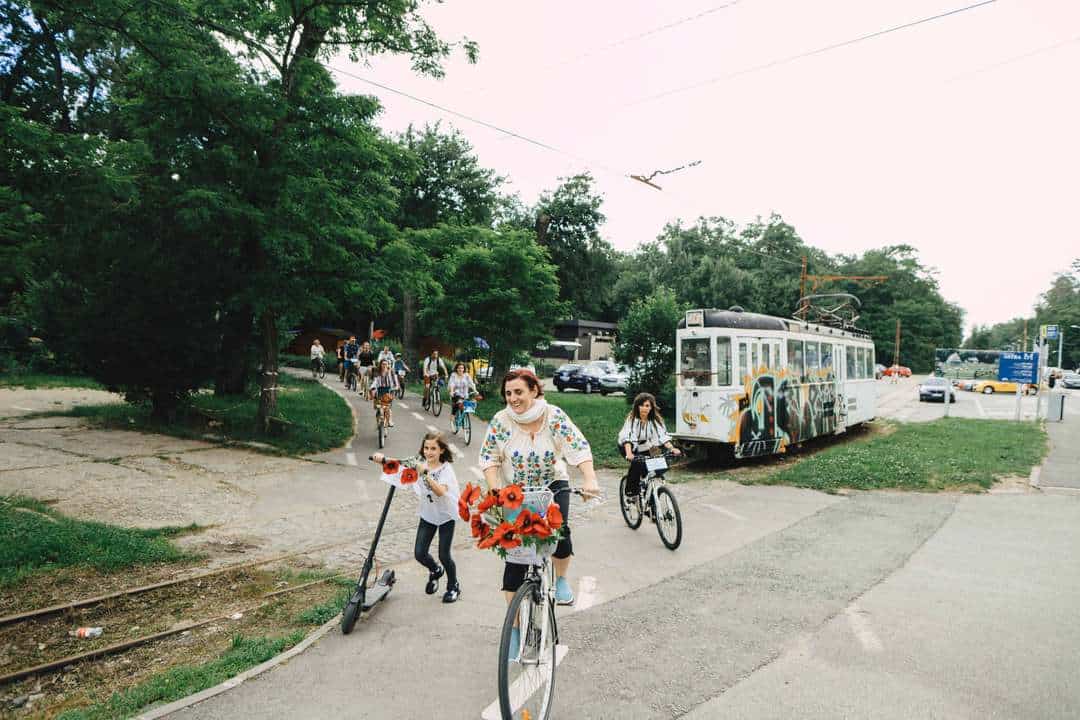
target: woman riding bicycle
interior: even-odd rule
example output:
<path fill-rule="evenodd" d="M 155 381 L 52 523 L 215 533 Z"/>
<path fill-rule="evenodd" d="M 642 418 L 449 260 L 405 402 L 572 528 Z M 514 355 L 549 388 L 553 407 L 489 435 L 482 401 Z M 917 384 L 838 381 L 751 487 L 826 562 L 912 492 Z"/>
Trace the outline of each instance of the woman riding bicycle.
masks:
<path fill-rule="evenodd" d="M 371 382 L 370 394 L 373 404 L 373 409 L 377 409 L 381 404 L 384 415 L 384 422 L 387 427 L 394 427 L 392 420 L 392 410 L 393 394 L 398 388 L 398 377 L 393 373 L 389 363 L 384 360 L 379 365 L 378 373 Z"/>
<path fill-rule="evenodd" d="M 464 409 L 464 401 L 468 399 L 477 393 L 477 388 L 472 378 L 466 371 L 465 363 L 459 361 L 455 366 L 454 371 L 451 375 L 448 386 L 451 397 L 452 415 L 455 421 L 453 431 L 456 435 L 458 431 L 457 417 Z"/>
<path fill-rule="evenodd" d="M 573 551 L 570 535 L 569 516 L 570 485 L 567 463 L 578 467 L 584 478 L 583 494 L 589 498 L 600 495 L 589 443 L 562 409 L 547 404 L 540 381 L 533 372 L 523 368 L 510 371 L 503 379 L 502 394 L 507 406 L 493 416 L 480 452 L 479 464 L 489 488 L 495 489 L 511 482 L 526 487 L 549 486 L 564 519 L 563 534 L 552 556 L 556 577 L 556 601 L 562 605 L 573 605 L 575 598 L 566 577 Z M 504 568 L 502 588 L 509 602 L 524 580 L 528 566 L 506 562 Z"/>
<path fill-rule="evenodd" d="M 635 398 L 631 409 L 618 436 L 618 442 L 627 460 L 630 464 L 625 491 L 628 496 L 636 496 L 640 490 L 640 481 L 646 472 L 643 462 L 634 462 L 636 455 L 646 454 L 657 448 L 665 448 L 677 455 L 681 453 L 673 444 L 658 409 L 655 397 L 649 393 L 640 393 Z"/>

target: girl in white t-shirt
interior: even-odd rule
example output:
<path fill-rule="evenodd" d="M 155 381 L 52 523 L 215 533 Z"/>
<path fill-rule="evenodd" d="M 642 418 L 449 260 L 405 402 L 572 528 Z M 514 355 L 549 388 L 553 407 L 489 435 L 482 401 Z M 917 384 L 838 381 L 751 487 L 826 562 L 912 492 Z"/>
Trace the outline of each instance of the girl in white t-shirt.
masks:
<path fill-rule="evenodd" d="M 417 561 L 429 570 L 429 577 L 425 590 L 428 595 L 437 593 L 440 577 L 447 574 L 447 589 L 442 598 L 443 603 L 454 603 L 461 594 L 456 572 L 456 565 L 451 554 L 460 490 L 452 465 L 453 455 L 445 437 L 440 432 L 429 432 L 424 437 L 420 451 L 423 460 L 417 468 L 419 475 L 416 487 L 419 498 L 418 512 L 419 519 L 413 555 Z M 437 531 L 439 538 L 438 556 L 441 566 L 430 556 L 430 548 Z M 376 462 L 380 463 L 384 460 L 381 453 L 371 457 Z"/>

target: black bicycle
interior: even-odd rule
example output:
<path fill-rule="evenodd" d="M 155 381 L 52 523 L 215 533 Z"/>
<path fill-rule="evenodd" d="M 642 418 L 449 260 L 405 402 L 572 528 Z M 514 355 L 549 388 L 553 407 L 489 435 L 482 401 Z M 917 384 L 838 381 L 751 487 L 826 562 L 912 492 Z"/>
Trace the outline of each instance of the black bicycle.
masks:
<path fill-rule="evenodd" d="M 358 370 L 354 361 L 350 360 L 346 360 L 346 389 L 355 392 L 357 389 L 357 378 Z"/>
<path fill-rule="evenodd" d="M 317 379 L 321 379 L 325 377 L 325 363 L 321 357 L 312 358 L 312 370 L 313 378 Z"/>
<path fill-rule="evenodd" d="M 681 543 L 683 532 L 682 518 L 677 502 L 672 492 L 663 482 L 663 477 L 668 469 L 668 459 L 675 456 L 671 453 L 654 456 L 640 454 L 634 457 L 633 463 L 642 463 L 646 472 L 640 481 L 639 492 L 632 496 L 627 496 L 626 491 L 629 475 L 623 475 L 619 487 L 620 507 L 624 520 L 631 529 L 638 530 L 645 516 L 649 517 L 656 526 L 661 540 L 668 549 L 673 550 L 677 549 Z"/>

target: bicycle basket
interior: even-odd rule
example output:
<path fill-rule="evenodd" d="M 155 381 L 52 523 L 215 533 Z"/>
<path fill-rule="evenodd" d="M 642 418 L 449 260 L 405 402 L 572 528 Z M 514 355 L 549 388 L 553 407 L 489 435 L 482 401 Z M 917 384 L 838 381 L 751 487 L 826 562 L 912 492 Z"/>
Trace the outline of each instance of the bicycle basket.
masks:
<path fill-rule="evenodd" d="M 476 401 L 468 400 L 463 401 L 463 409 L 465 413 L 475 413 L 477 405 Z"/>
<path fill-rule="evenodd" d="M 522 545 L 506 551 L 506 561 L 515 564 L 537 566 L 553 553 L 557 545 L 557 540 L 537 545 Z M 526 487 L 523 492 L 524 498 L 521 506 L 539 514 L 546 514 L 548 508 L 553 501 L 554 495 L 547 487 Z M 517 513 L 512 511 L 515 518 Z M 512 518 L 508 513 L 508 520 Z"/>

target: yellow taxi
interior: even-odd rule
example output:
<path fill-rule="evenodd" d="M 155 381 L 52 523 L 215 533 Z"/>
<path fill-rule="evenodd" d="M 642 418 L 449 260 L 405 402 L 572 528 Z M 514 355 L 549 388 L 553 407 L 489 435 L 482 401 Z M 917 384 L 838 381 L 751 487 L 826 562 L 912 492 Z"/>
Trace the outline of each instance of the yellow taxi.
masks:
<path fill-rule="evenodd" d="M 1013 394 L 1017 393 L 1017 384 L 1013 382 L 994 380 L 984 380 L 976 383 L 972 389 L 974 392 L 986 394 L 1000 393 Z M 1024 392 L 1029 395 L 1033 395 L 1037 393 L 1037 387 L 1034 385 L 1024 385 Z"/>

